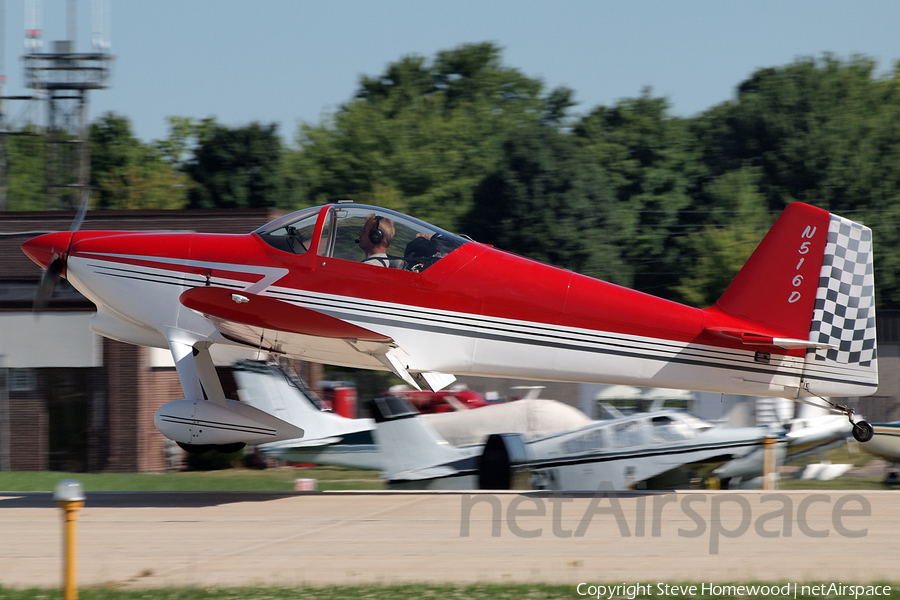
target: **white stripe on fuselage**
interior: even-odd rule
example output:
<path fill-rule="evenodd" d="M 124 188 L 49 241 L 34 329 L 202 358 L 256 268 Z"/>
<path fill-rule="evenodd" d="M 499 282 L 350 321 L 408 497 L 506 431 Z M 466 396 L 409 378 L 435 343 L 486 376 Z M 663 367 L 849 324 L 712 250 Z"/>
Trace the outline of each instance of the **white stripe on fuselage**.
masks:
<path fill-rule="evenodd" d="M 212 262 L 173 258 L 166 258 L 147 256 L 107 253 L 86 253 L 93 257 L 102 257 L 117 258 L 123 260 L 149 262 L 161 264 L 168 264 L 212 270 L 228 271 L 238 273 L 244 273 L 264 276 L 260 280 L 247 287 L 243 290 L 252 293 L 260 293 L 289 273 L 289 269 L 285 268 L 241 264 Z M 181 276 L 188 276 L 182 271 L 174 271 Z M 124 264 L 117 261 L 109 261 L 116 264 Z"/>

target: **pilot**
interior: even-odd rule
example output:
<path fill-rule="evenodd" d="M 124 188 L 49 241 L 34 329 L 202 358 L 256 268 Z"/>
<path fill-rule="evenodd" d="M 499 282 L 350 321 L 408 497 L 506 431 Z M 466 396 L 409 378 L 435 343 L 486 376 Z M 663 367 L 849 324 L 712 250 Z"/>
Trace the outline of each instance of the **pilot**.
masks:
<path fill-rule="evenodd" d="M 385 251 L 393 240 L 395 233 L 393 221 L 387 217 L 377 216 L 373 213 L 367 216 L 367 220 L 358 235 L 357 243 L 366 254 L 366 258 L 361 262 L 379 266 L 390 266 L 390 260 Z"/>

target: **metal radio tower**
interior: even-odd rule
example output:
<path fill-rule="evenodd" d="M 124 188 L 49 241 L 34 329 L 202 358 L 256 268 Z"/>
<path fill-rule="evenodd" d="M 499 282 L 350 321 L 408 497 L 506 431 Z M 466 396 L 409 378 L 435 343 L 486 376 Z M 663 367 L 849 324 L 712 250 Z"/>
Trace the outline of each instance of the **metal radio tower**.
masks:
<path fill-rule="evenodd" d="M 76 53 L 76 0 L 67 0 L 67 39 L 53 42 L 53 52 L 43 52 L 43 33 L 41 23 L 43 0 L 25 0 L 25 17 L 26 21 L 24 67 L 26 86 L 45 98 L 48 106 L 47 147 L 46 159 L 48 193 L 47 208 L 74 208 L 89 184 L 90 160 L 88 137 L 88 90 L 107 89 L 112 57 L 109 53 L 109 0 L 94 0 L 92 8 L 93 24 L 92 41 L 93 51 L 89 53 Z"/>

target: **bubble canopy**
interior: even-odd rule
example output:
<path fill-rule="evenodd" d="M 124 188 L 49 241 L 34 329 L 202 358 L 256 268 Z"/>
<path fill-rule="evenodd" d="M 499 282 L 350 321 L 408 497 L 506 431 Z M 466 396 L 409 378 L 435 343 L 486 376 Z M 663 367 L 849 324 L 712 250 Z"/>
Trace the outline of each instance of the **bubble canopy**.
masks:
<path fill-rule="evenodd" d="M 382 229 L 389 231 L 387 253 L 392 260 L 391 267 L 417 272 L 421 272 L 469 241 L 462 237 L 420 220 L 395 211 L 374 206 L 343 203 L 303 209 L 276 219 L 255 231 L 265 242 L 279 250 L 296 254 L 314 253 L 320 256 L 356 261 L 362 260 L 365 256 L 359 246 L 359 236 L 367 221 L 376 217 Z"/>

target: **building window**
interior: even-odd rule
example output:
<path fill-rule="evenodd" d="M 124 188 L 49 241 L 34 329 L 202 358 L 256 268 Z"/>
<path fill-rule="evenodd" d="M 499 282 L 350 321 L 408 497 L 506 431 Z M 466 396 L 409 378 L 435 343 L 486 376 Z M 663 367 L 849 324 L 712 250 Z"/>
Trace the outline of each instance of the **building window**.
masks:
<path fill-rule="evenodd" d="M 34 369 L 9 369 L 9 386 L 8 388 L 10 392 L 30 392 L 36 390 L 36 379 Z"/>

